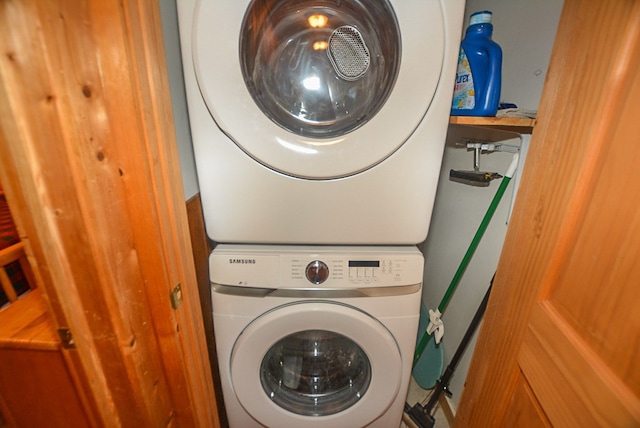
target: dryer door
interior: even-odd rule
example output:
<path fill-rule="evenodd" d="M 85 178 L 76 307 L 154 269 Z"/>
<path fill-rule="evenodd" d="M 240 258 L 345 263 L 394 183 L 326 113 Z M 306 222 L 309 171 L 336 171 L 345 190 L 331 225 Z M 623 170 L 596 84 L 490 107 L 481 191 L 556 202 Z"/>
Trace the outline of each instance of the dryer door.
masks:
<path fill-rule="evenodd" d="M 354 307 L 327 301 L 302 301 L 273 309 L 255 320 L 242 332 L 234 346 L 231 357 L 231 378 L 238 400 L 248 413 L 259 422 L 267 426 L 289 426 L 326 427 L 339 418 L 343 426 L 365 426 L 385 413 L 399 392 L 402 367 L 400 351 L 391 333 L 377 320 Z"/>
<path fill-rule="evenodd" d="M 398 150 L 414 131 L 426 113 L 437 89 L 444 56 L 444 25 L 440 2 L 436 0 L 401 0 L 393 4 L 388 0 L 302 0 L 294 2 L 286 0 L 225 0 L 198 2 L 194 15 L 193 49 L 194 67 L 200 91 L 213 119 L 222 131 L 246 153 L 261 164 L 282 173 L 302 178 L 327 179 L 349 176 L 373 167 Z"/>

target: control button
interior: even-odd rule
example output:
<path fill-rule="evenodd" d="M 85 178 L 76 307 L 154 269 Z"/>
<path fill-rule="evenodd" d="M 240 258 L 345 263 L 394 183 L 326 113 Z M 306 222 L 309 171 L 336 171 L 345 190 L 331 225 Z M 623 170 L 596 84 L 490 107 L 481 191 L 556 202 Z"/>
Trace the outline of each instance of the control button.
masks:
<path fill-rule="evenodd" d="M 323 261 L 315 260 L 308 264 L 305 271 L 306 277 L 311 283 L 318 285 L 326 281 L 329 275 L 329 268 Z"/>

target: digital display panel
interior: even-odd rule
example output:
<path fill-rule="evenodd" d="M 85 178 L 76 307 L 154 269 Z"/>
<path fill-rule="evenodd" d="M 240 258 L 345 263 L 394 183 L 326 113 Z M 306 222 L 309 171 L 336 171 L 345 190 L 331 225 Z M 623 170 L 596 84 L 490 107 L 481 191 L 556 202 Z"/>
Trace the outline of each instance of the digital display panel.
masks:
<path fill-rule="evenodd" d="M 357 260 L 356 260 L 350 260 L 349 263 L 349 267 L 380 267 L 380 262 L 378 261 Z"/>

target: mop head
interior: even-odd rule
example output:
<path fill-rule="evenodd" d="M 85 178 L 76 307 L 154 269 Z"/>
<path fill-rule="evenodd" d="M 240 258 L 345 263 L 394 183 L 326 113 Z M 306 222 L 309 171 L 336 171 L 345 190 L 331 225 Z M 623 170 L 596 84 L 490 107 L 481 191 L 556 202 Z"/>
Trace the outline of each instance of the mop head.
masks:
<path fill-rule="evenodd" d="M 403 422 L 411 428 L 432 428 L 435 424 L 435 418 L 431 415 L 426 412 L 423 406 L 419 403 L 417 403 L 412 407 L 406 402 L 403 415 Z"/>
<path fill-rule="evenodd" d="M 493 172 L 471 171 L 462 171 L 451 169 L 449 175 L 450 180 L 456 182 L 468 185 L 479 187 L 488 187 L 491 181 L 495 179 L 502 178 L 502 175 Z"/>

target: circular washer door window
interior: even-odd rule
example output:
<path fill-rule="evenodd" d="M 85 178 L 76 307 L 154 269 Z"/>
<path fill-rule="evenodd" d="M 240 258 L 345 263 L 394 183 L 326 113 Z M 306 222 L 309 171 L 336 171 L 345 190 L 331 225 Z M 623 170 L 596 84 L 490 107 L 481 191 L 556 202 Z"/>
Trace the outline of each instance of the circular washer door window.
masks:
<path fill-rule="evenodd" d="M 297 332 L 286 336 L 271 347 L 263 359 L 260 369 L 260 377 L 262 388 L 275 404 L 292 413 L 307 416 L 324 416 L 340 412 L 352 406 L 366 394 L 371 380 L 371 367 L 367 355 L 357 343 L 345 336 L 338 333 L 324 330 L 307 330 Z"/>
<path fill-rule="evenodd" d="M 387 0 L 365 2 L 345 0 L 340 2 L 315 0 L 305 1 L 275 0 L 267 3 L 263 0 L 253 0 L 249 6 L 241 27 L 240 56 L 243 76 L 250 94 L 263 113 L 280 126 L 293 133 L 308 137 L 325 138 L 344 135 L 363 125 L 378 112 L 387 99 L 394 85 L 400 65 L 400 33 L 393 9 Z"/>
<path fill-rule="evenodd" d="M 303 301 L 276 308 L 257 318 L 241 333 L 234 346 L 231 357 L 231 380 L 238 400 L 248 413 L 260 423 L 267 426 L 290 426 L 325 427 L 337 420 L 345 426 L 365 426 L 386 412 L 398 393 L 402 374 L 402 363 L 399 348 L 392 335 L 379 321 L 356 308 L 334 302 Z"/>
<path fill-rule="evenodd" d="M 347 177 L 370 169 L 387 159 L 409 139 L 426 115 L 437 90 L 443 63 L 445 43 L 443 13 L 438 0 L 296 0 L 199 0 L 193 16 L 192 53 L 194 70 L 202 99 L 219 130 L 246 155 L 267 168 L 297 178 L 327 180 Z"/>

